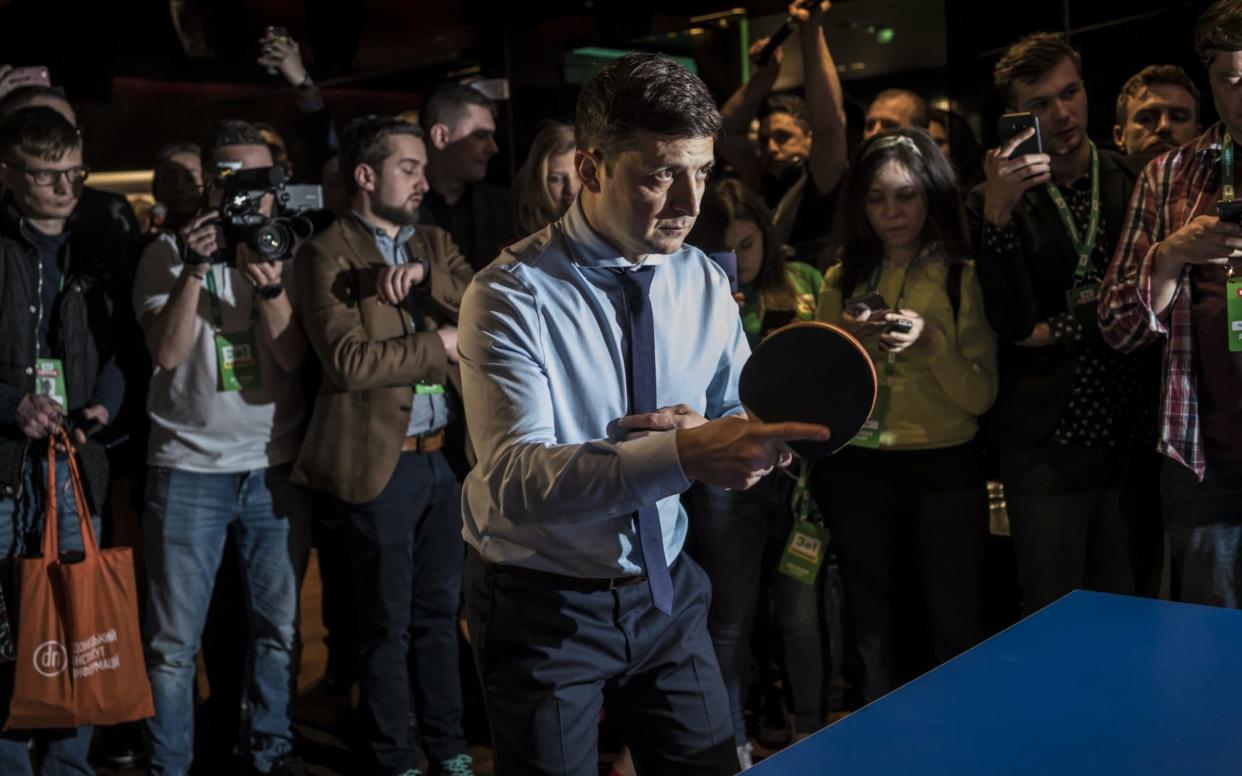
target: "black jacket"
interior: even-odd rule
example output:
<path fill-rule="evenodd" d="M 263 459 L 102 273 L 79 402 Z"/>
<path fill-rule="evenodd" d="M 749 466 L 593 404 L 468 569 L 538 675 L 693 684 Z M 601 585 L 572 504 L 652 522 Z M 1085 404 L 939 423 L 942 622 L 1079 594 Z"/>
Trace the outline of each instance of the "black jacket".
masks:
<path fill-rule="evenodd" d="M 37 359 L 37 333 L 41 302 L 39 287 L 41 273 L 38 249 L 22 234 L 16 212 L 6 203 L 0 216 L 0 497 L 15 497 L 19 492 L 30 443 L 16 424 L 16 411 L 22 399 L 35 390 L 34 366 Z M 64 362 L 66 391 L 70 412 L 86 407 L 93 396 L 100 366 L 113 355 L 114 307 L 109 293 L 107 265 L 94 256 L 89 242 L 74 232 L 67 243 L 73 259 L 61 293 L 57 297 L 50 321 L 54 355 Z M 90 443 L 79 451 L 86 487 L 96 510 L 101 506 L 107 483 L 107 460 L 101 447 Z"/>
<path fill-rule="evenodd" d="M 524 236 L 516 234 L 516 197 L 510 192 L 484 181 L 468 185 L 461 201 L 450 207 L 440 195 L 429 190 L 423 199 L 419 222 L 434 225 L 450 233 L 454 242 L 477 272 L 497 258 L 502 250 Z"/>
<path fill-rule="evenodd" d="M 998 335 L 1001 372 L 1000 393 L 991 418 L 991 434 L 1009 445 L 1028 446 L 1046 441 L 1054 431 L 1070 395 L 1077 358 L 1086 349 L 1108 349 L 1099 334 L 1094 305 L 1079 307 L 1074 314 L 1084 326 L 1084 341 L 1075 347 L 1064 344 L 1032 348 L 1015 347 L 1012 343 L 1029 337 L 1037 324 L 1067 311 L 1065 293 L 1073 287 L 1077 254 L 1055 206 L 1042 185 L 1027 191 L 1012 215 L 1021 248 L 1015 255 L 998 254 L 984 239 L 983 183 L 969 193 L 966 203 L 973 247 L 988 320 Z M 1105 231 L 1100 245 L 1110 257 L 1119 240 L 1135 178 L 1118 153 L 1104 149 L 1099 150 L 1101 212 Z"/>

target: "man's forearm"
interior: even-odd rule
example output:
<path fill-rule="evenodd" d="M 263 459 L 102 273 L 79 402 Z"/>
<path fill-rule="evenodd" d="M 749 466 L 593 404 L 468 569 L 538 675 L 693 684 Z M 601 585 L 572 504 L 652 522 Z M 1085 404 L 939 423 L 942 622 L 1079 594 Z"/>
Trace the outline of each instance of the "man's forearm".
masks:
<path fill-rule="evenodd" d="M 1169 251 L 1163 250 L 1163 244 L 1159 244 L 1153 257 L 1151 276 L 1151 309 L 1158 316 L 1163 316 L 1171 305 L 1176 295 L 1182 271 L 1183 265 L 1174 258 L 1167 255 Z"/>
<path fill-rule="evenodd" d="M 159 310 L 146 328 L 146 342 L 155 362 L 160 367 L 167 370 L 176 369 L 189 354 L 192 344 L 197 317 L 199 296 L 202 291 L 203 280 L 186 267 L 180 274 L 164 307 Z"/>
<path fill-rule="evenodd" d="M 288 294 L 282 293 L 275 299 L 259 301 L 262 334 L 270 344 L 273 358 L 284 371 L 292 373 L 301 368 L 307 347 L 307 341 L 300 325 L 294 317 Z"/>
<path fill-rule="evenodd" d="M 844 172 L 846 164 L 845 116 L 843 106 L 843 92 L 837 71 L 820 24 L 804 24 L 801 29 L 802 48 L 804 52 L 804 86 L 812 127 L 812 145 L 810 157 L 810 167 L 815 185 L 822 194 L 835 188 Z"/>
<path fill-rule="evenodd" d="M 740 177 L 750 185 L 758 185 L 760 172 L 754 146 L 747 137 L 751 121 L 756 117 L 764 101 L 770 93 L 779 73 L 773 69 L 766 68 L 759 71 L 730 97 L 721 109 L 722 119 L 722 130 L 718 148 L 725 161 L 734 167 Z"/>

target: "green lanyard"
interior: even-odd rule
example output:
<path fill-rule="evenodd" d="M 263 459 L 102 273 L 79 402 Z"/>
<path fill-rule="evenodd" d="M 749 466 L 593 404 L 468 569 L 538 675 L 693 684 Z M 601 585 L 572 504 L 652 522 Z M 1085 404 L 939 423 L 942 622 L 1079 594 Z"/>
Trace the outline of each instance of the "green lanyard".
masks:
<path fill-rule="evenodd" d="M 906 266 L 898 293 L 896 306 L 894 312 L 902 308 L 904 300 L 904 295 L 911 265 Z M 886 383 L 890 382 L 895 370 L 896 353 L 888 353 L 885 365 L 885 373 Z M 878 266 L 872 272 L 868 284 L 868 293 L 875 292 L 878 286 L 882 267 Z"/>
<path fill-rule="evenodd" d="M 1228 202 L 1235 199 L 1233 183 L 1234 179 L 1233 170 L 1234 153 L 1232 137 L 1229 131 L 1225 130 L 1223 134 L 1220 159 L 1222 177 L 1220 202 Z"/>
<path fill-rule="evenodd" d="M 1091 255 L 1095 247 L 1099 223 L 1100 202 L 1098 153 L 1094 144 L 1089 141 L 1091 148 L 1091 204 L 1089 225 L 1085 236 L 1081 239 L 1070 209 L 1058 187 L 1051 181 L 1045 184 L 1047 190 L 1064 224 L 1078 256 L 1078 262 L 1074 274 L 1075 282 L 1081 282 L 1091 275 Z"/>
<path fill-rule="evenodd" d="M 223 332 L 223 315 L 217 287 L 215 280 L 214 267 L 210 267 L 206 274 L 206 284 L 208 288 L 214 328 L 218 332 Z M 259 313 L 256 295 L 252 294 L 251 319 L 252 324 L 259 322 Z"/>
<path fill-rule="evenodd" d="M 66 278 L 70 271 L 70 246 L 66 244 L 65 251 L 64 267 L 59 276 L 58 289 L 58 293 L 63 292 Z"/>

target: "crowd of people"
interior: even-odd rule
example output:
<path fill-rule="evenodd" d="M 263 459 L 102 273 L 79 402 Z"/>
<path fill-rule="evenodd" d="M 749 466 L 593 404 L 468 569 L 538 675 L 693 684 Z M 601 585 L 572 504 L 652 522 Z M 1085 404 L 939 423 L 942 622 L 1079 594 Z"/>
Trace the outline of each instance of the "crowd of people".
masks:
<path fill-rule="evenodd" d="M 197 753 L 268 775 L 304 773 L 292 725 L 301 652 L 299 597 L 313 547 L 317 552 L 329 656 L 325 684 L 343 692 L 356 685 L 355 772 L 389 776 L 470 775 L 462 675 L 473 671 L 483 694 L 497 774 L 595 774 L 601 714 L 620 730 L 626 749 L 616 773 L 732 774 L 752 764 L 753 689 L 779 675 L 787 743 L 821 729 L 830 710 L 829 573 L 788 574 L 786 541 L 799 530 L 823 535 L 840 571 L 846 674 L 859 704 L 872 701 L 981 640 L 990 479 L 1003 483 L 1024 614 L 1077 589 L 1158 596 L 1167 541 L 1174 600 L 1240 607 L 1242 515 L 1228 505 L 1242 492 L 1241 278 L 1242 231 L 1234 201 L 1232 131 L 1242 126 L 1242 0 L 1218 0 L 1199 18 L 1194 43 L 1222 121 L 1202 128 L 1196 83 L 1179 66 L 1149 65 L 1126 82 L 1117 97 L 1111 149 L 1090 140 L 1083 60 L 1064 35 L 1034 32 L 1011 45 L 994 65 L 995 86 L 1011 112 L 1032 114 L 1038 124 L 984 151 L 962 117 L 902 88 L 882 91 L 867 108 L 860 146 L 849 148 L 844 93 L 821 24 L 830 4 L 790 8 L 803 55 L 802 94 L 775 93 L 781 50 L 721 105 L 698 78 L 662 55 L 629 53 L 582 87 L 574 121 L 541 123 L 510 191 L 485 180 L 496 146 L 497 103 L 471 84 L 445 83 L 410 113 L 336 120 L 290 39 L 265 35 L 260 63 L 277 69 L 294 89 L 324 206 L 290 256 L 275 260 L 227 215 L 243 203 L 267 219 L 280 207 L 271 191 L 239 204 L 229 176 L 291 165 L 278 129 L 239 118 L 218 123 L 207 138 L 172 138 L 153 156 L 155 206 L 139 220 L 122 196 L 92 188 L 75 111 L 56 86 L 17 84 L 0 70 L 0 560 L 39 551 L 50 436 L 71 429 L 97 534 L 141 546 L 143 644 L 155 711 L 134 743 L 152 775 L 187 775 Z M 812 465 L 791 455 L 787 442 L 828 437 L 833 429 L 747 418 L 736 385 L 751 349 L 792 321 L 830 322 L 856 337 L 874 362 L 879 391 L 870 422 L 837 454 Z M 91 774 L 91 740 L 126 732 L 80 729 L 0 732 L 0 773 Z M 0 586 L 0 703 L 11 697 L 17 610 L 7 571 Z M 83 550 L 76 502 L 57 501 L 62 557 Z M 199 653 L 211 688 L 213 730 L 195 730 Z"/>

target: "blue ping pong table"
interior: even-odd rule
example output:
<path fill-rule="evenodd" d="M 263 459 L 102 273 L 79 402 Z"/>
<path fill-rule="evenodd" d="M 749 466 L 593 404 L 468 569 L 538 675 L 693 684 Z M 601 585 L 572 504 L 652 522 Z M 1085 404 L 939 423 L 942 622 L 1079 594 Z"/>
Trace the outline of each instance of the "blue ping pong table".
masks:
<path fill-rule="evenodd" d="M 988 774 L 1011 776 L 1055 774 L 1242 774 L 1242 611 L 1077 591 L 1065 597 L 960 656 L 749 770 L 746 776 L 898 774 L 902 776 Z"/>

